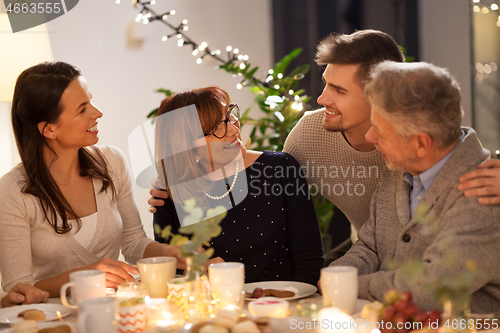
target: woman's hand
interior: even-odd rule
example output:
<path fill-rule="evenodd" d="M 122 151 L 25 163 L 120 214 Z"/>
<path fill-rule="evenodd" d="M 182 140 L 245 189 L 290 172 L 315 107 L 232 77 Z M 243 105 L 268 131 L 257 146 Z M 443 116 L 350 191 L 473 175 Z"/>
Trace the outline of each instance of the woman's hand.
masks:
<path fill-rule="evenodd" d="M 23 304 L 30 304 L 43 303 L 47 302 L 49 296 L 48 292 L 35 287 L 27 283 L 17 283 L 13 288 L 6 296 L 2 298 L 1 303 L 3 308 Z"/>
<path fill-rule="evenodd" d="M 163 206 L 165 202 L 162 199 L 166 199 L 169 197 L 167 192 L 163 190 L 156 189 L 152 189 L 151 188 L 150 193 L 152 197 L 148 200 L 148 204 L 151 206 L 147 210 L 151 213 L 156 213 L 156 209 L 155 206 Z M 157 199 L 157 198 L 161 198 L 161 199 Z"/>
<path fill-rule="evenodd" d="M 491 205 L 500 204 L 500 160 L 494 159 L 488 159 L 483 163 L 478 165 L 477 169 L 471 172 L 467 173 L 460 177 L 460 183 L 458 187 L 459 191 L 464 191 L 464 195 L 467 197 L 478 197 L 478 203 L 485 205 Z"/>
<path fill-rule="evenodd" d="M 117 288 L 118 285 L 125 282 L 133 282 L 134 278 L 131 274 L 137 275 L 139 272 L 137 269 L 127 263 L 116 260 L 109 258 L 105 258 L 86 266 L 83 266 L 82 269 L 95 270 L 99 270 L 105 272 L 106 282 L 106 287 L 111 288 Z"/>

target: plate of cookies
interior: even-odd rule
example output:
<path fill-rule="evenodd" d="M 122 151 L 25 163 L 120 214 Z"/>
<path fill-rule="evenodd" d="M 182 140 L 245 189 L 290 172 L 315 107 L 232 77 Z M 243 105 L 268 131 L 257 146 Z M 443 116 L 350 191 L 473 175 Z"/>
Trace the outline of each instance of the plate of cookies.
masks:
<path fill-rule="evenodd" d="M 69 315 L 72 311 L 70 309 L 62 305 L 56 304 L 35 304 L 23 305 L 0 309 L 0 323 L 7 324 L 12 324 L 26 320 L 33 320 L 39 322 L 46 322 L 56 320 L 58 319 L 57 311 L 59 311 L 62 317 Z"/>
<path fill-rule="evenodd" d="M 277 297 L 286 300 L 294 300 L 309 296 L 315 293 L 318 289 L 314 286 L 306 283 L 291 281 L 266 281 L 264 282 L 260 282 L 248 283 L 244 285 L 245 297 L 246 300 L 254 300 L 263 297 Z"/>

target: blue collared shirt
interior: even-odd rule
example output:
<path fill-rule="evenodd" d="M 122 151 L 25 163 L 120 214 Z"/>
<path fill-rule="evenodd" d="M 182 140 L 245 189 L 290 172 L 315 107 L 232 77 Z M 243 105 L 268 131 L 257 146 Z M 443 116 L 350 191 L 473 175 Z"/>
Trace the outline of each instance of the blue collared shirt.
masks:
<path fill-rule="evenodd" d="M 444 157 L 438 162 L 430 168 L 423 172 L 419 175 L 413 176 L 405 171 L 404 178 L 410 185 L 409 201 L 410 209 L 410 219 L 413 218 L 417 208 L 430 186 L 436 177 L 454 152 L 463 141 L 466 133 L 462 131 L 461 135 L 460 140 L 452 151 Z"/>

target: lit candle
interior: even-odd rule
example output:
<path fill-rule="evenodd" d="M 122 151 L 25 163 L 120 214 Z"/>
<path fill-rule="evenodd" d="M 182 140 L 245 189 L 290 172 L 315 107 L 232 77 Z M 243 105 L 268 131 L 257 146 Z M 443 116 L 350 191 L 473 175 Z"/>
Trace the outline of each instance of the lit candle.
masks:
<path fill-rule="evenodd" d="M 320 327 L 319 332 L 322 333 L 356 333 L 356 330 L 351 327 L 356 324 L 353 318 L 339 309 L 334 307 L 329 308 L 324 308 L 319 311 L 318 316 L 319 323 Z"/>

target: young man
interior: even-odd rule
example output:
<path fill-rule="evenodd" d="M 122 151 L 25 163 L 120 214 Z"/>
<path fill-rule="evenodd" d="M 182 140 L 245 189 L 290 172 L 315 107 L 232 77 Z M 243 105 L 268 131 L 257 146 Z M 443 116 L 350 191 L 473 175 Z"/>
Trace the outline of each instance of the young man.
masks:
<path fill-rule="evenodd" d="M 388 168 L 382 172 L 378 187 L 373 196 L 370 208 L 370 218 L 359 231 L 359 239 L 343 257 L 333 262 L 334 266 L 357 266 L 359 277 L 359 298 L 383 301 L 384 293 L 390 289 L 407 290 L 412 292 L 414 301 L 418 306 L 430 310 L 438 306 L 429 285 L 443 278 L 457 277 L 471 266 L 476 266 L 479 273 L 473 280 L 470 288 L 472 313 L 500 312 L 500 266 L 491 263 L 497 262 L 500 249 L 500 205 L 483 206 L 474 198 L 467 198 L 458 188 L 460 175 L 474 170 L 489 157 L 489 151 L 483 149 L 473 129 L 460 126 L 463 114 L 459 86 L 446 70 L 427 63 L 400 63 L 385 61 L 374 67 L 371 80 L 366 86 L 364 92 L 371 104 L 371 127 L 366 136 L 367 142 L 373 143 L 381 153 Z M 410 260 L 422 260 L 426 273 L 416 281 L 404 273 L 403 265 Z"/>

